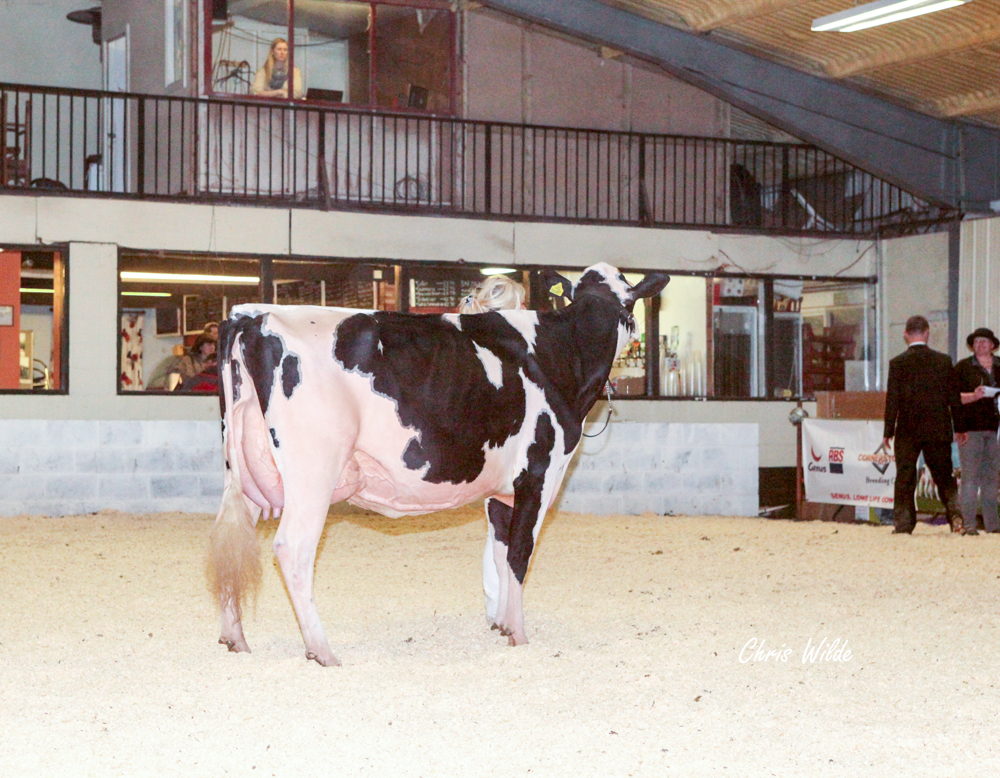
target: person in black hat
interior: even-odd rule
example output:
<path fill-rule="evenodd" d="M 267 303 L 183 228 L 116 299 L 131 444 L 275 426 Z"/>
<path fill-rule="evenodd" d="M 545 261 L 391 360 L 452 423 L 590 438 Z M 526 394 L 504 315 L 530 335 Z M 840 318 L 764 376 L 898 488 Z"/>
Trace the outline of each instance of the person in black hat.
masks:
<path fill-rule="evenodd" d="M 968 433 L 968 440 L 959 447 L 961 470 L 960 506 L 963 519 L 962 535 L 977 535 L 977 502 L 981 502 L 984 528 L 989 532 L 1000 532 L 1000 520 L 998 516 L 998 487 L 1000 483 L 1000 445 L 997 438 L 1000 417 L 995 396 L 1000 384 L 1000 362 L 993 353 L 1000 347 L 1000 342 L 990 329 L 981 326 L 967 337 L 967 344 L 974 354 L 956 364 L 961 393 L 963 425 Z"/>
<path fill-rule="evenodd" d="M 930 330 L 927 318 L 917 315 L 907 319 L 904 334 L 907 351 L 890 360 L 885 407 L 883 447 L 895 455 L 896 473 L 894 488 L 894 534 L 911 534 L 916 524 L 915 494 L 917 483 L 917 462 L 921 452 L 936 486 L 952 529 L 957 532 L 961 529 L 957 490 L 952 463 L 952 439 L 961 445 L 965 440 L 957 377 L 949 356 L 931 349 L 927 346 Z"/>

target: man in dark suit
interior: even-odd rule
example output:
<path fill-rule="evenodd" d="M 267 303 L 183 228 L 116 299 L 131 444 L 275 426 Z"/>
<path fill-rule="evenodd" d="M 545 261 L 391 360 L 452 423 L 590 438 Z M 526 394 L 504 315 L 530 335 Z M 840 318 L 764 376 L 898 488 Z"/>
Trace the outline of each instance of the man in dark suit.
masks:
<path fill-rule="evenodd" d="M 962 520 L 957 504 L 957 490 L 952 465 L 951 444 L 953 439 L 961 443 L 967 435 L 961 427 L 963 417 L 958 383 L 950 357 L 928 348 L 929 324 L 923 316 L 914 316 L 907 319 L 904 337 L 909 349 L 890 361 L 885 409 L 884 446 L 889 451 L 895 438 L 894 533 L 912 533 L 916 523 L 915 491 L 917 484 L 917 459 L 922 452 L 944 506 L 953 532 L 961 529 Z"/>

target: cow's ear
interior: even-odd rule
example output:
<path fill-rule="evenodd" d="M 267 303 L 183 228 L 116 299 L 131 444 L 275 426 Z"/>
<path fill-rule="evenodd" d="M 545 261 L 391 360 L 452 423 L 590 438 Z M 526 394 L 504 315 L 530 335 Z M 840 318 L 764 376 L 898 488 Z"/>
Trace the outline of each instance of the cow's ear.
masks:
<path fill-rule="evenodd" d="M 647 275 L 631 289 L 631 294 L 632 302 L 637 300 L 655 296 L 660 293 L 670 280 L 670 276 L 664 273 L 655 272 Z"/>
<path fill-rule="evenodd" d="M 573 296 L 573 283 L 555 271 L 550 269 L 543 269 L 543 280 L 545 288 L 548 294 L 555 297 L 564 297 L 572 302 Z"/>

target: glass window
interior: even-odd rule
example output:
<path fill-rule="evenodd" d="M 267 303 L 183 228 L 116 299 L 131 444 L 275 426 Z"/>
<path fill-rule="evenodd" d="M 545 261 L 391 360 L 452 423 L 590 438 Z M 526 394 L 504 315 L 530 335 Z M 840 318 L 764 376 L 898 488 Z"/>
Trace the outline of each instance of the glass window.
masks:
<path fill-rule="evenodd" d="M 295 96 L 319 103 L 333 104 L 344 103 L 393 109 L 451 112 L 453 107 L 454 14 L 448 3 L 431 0 L 416 0 L 411 5 L 335 0 L 320 3 L 277 0 L 249 3 L 206 1 L 206 19 L 211 19 L 212 51 L 210 93 L 260 96 L 275 99 L 288 96 L 287 68 L 293 66 Z M 280 39 L 288 52 L 274 48 Z"/>
<path fill-rule="evenodd" d="M 261 263 L 258 259 L 184 256 L 137 253 L 122 253 L 119 262 L 120 277 L 119 296 L 120 332 L 119 391 L 214 393 L 218 390 L 215 364 L 216 326 L 237 303 L 260 301 Z"/>
<path fill-rule="evenodd" d="M 302 304 L 373 310 L 396 310 L 398 305 L 397 282 L 397 270 L 389 264 L 371 263 L 354 264 L 307 261 L 273 260 L 275 303 L 286 305 Z"/>
<path fill-rule="evenodd" d="M 0 391 L 25 392 L 64 392 L 67 388 L 67 353 L 66 268 L 65 251 L 6 248 L 0 250 Z"/>
<path fill-rule="evenodd" d="M 661 396 L 704 396 L 706 392 L 706 364 L 708 323 L 707 290 L 712 288 L 712 282 L 702 277 L 682 276 L 674 275 L 660 296 L 659 324 L 660 392 Z"/>
<path fill-rule="evenodd" d="M 802 343 L 803 363 L 802 368 L 803 396 L 814 396 L 816 391 L 869 391 L 877 389 L 876 374 L 875 304 L 874 285 L 865 282 L 835 281 L 803 283 L 801 299 Z"/>
<path fill-rule="evenodd" d="M 666 397 L 767 398 L 813 397 L 816 391 L 876 391 L 875 285 L 868 281 L 810 281 L 776 278 L 759 279 L 730 277 L 708 278 L 675 275 L 659 298 L 659 393 Z M 638 323 L 641 309 L 636 305 Z"/>

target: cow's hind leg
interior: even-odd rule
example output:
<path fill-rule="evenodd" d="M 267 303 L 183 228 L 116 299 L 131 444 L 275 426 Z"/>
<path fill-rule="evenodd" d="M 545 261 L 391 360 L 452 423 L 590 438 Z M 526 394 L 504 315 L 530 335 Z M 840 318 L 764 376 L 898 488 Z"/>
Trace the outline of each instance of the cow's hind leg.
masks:
<path fill-rule="evenodd" d="M 315 603 L 313 585 L 316 554 L 319 540 L 324 527 L 329 506 L 329 499 L 320 500 L 315 497 L 307 503 L 299 502 L 286 504 L 273 545 L 300 628 L 306 648 L 306 657 L 324 666 L 341 665 L 330 649 Z"/>
<path fill-rule="evenodd" d="M 230 652 L 252 652 L 244 636 L 242 627 L 240 602 L 230 593 L 220 592 L 221 632 L 219 643 L 226 646 Z M 247 537 L 244 542 L 256 543 L 256 536 L 253 532 L 261 513 L 261 508 L 247 498 L 243 496 L 249 514 L 246 528 L 254 537 Z"/>
<path fill-rule="evenodd" d="M 219 643 L 225 645 L 233 652 L 251 652 L 244 636 L 241 623 L 242 603 L 248 597 L 255 597 L 261 579 L 260 552 L 255 528 L 261 509 L 243 494 L 238 479 L 227 477 L 222 503 L 210 536 L 210 549 L 207 571 L 211 588 L 217 593 L 221 612 L 221 632 Z"/>

